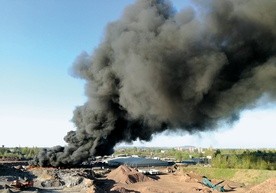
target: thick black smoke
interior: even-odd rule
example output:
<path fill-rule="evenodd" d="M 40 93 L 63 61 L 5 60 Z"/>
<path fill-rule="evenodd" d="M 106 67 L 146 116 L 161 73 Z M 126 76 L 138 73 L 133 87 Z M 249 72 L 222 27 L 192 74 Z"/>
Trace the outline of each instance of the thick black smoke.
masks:
<path fill-rule="evenodd" d="M 273 102 L 276 97 L 276 2 L 271 0 L 196 0 L 191 8 L 186 8 L 179 12 L 175 11 L 170 2 L 163 0 L 140 0 L 126 9 L 121 19 L 108 25 L 105 38 L 92 55 L 83 52 L 76 60 L 73 67 L 74 75 L 86 80 L 86 93 L 88 100 L 84 105 L 76 108 L 73 119 L 76 127 L 76 131 L 70 131 L 65 138 L 68 146 L 43 150 L 33 162 L 43 166 L 51 165 L 56 166 L 79 164 L 91 156 L 112 154 L 114 146 L 121 141 L 130 142 L 137 139 L 149 141 L 154 133 L 158 133 L 168 129 L 173 130 L 179 129 L 191 133 L 216 128 L 221 120 L 230 122 L 238 119 L 240 111 L 253 105 L 264 94 L 268 94 Z"/>

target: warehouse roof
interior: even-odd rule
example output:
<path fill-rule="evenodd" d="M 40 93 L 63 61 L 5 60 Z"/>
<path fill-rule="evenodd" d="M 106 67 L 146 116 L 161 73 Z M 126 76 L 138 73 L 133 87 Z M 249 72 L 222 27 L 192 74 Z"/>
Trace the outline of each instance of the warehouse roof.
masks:
<path fill-rule="evenodd" d="M 111 166 L 126 165 L 134 167 L 138 167 L 155 166 L 167 166 L 168 164 L 168 162 L 156 159 L 147 158 L 137 157 L 118 157 L 113 159 L 107 160 L 107 164 Z"/>

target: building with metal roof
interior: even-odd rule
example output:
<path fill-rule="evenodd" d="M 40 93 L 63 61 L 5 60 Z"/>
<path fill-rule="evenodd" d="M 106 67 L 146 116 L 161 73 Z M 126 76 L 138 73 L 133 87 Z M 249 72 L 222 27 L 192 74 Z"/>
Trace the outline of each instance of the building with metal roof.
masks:
<path fill-rule="evenodd" d="M 137 157 L 117 157 L 112 159 L 106 160 L 106 162 L 109 166 L 113 166 L 126 165 L 133 167 L 143 167 L 160 166 L 168 166 L 169 164 L 169 162 L 156 159 L 147 158 Z"/>

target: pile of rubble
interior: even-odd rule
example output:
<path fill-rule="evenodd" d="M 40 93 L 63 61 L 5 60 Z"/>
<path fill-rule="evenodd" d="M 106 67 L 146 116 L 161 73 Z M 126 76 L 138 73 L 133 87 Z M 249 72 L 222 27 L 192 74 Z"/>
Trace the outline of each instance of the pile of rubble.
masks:
<path fill-rule="evenodd" d="M 269 179 L 260 184 L 257 185 L 253 187 L 248 191 L 246 192 L 249 193 L 276 193 L 276 178 L 273 178 Z"/>
<path fill-rule="evenodd" d="M 33 186 L 33 180 L 35 177 L 32 173 L 28 172 L 24 167 L 20 166 L 14 166 L 7 164 L 0 164 L 0 190 L 3 192 L 13 192 L 9 189 L 16 189 L 20 190 L 25 188 L 29 188 Z"/>
<path fill-rule="evenodd" d="M 31 173 L 26 170 L 25 167 L 19 166 L 14 166 L 10 165 L 0 164 L 0 180 L 9 181 L 17 180 L 19 178 L 24 179 L 28 178 L 29 179 L 33 179 L 35 176 Z"/>
<path fill-rule="evenodd" d="M 97 192 L 101 192 L 100 188 L 97 187 L 94 182 L 95 178 L 95 174 L 92 169 L 77 168 L 71 169 L 49 168 L 33 167 L 29 168 L 23 167 L 16 167 L 12 166 L 0 165 L 0 192 L 8 192 L 29 191 L 31 192 L 36 191 L 49 190 L 53 189 L 63 191 L 70 190 L 74 189 L 75 192 L 91 192 L 89 193 Z"/>
<path fill-rule="evenodd" d="M 112 171 L 107 175 L 107 179 L 113 180 L 118 183 L 129 184 L 133 183 L 150 181 L 154 181 L 155 180 L 139 172 L 135 169 L 124 165 L 121 165 L 116 169 Z"/>
<path fill-rule="evenodd" d="M 47 187 L 73 187 L 77 186 L 82 187 L 90 187 L 94 184 L 93 181 L 95 180 L 95 176 L 94 172 L 90 169 L 84 169 L 80 168 L 76 169 L 67 169 L 47 168 L 32 168 L 31 170 L 33 174 L 37 176 L 36 182 L 36 186 Z"/>

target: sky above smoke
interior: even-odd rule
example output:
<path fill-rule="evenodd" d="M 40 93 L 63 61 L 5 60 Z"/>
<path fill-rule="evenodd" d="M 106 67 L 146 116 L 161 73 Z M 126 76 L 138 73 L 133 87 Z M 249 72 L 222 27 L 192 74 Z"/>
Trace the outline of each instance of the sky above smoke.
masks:
<path fill-rule="evenodd" d="M 77 58 L 72 68 L 72 75 L 85 80 L 85 91 L 88 101 L 84 104 L 76 108 L 72 120 L 76 127 L 76 131 L 71 131 L 63 138 L 68 145 L 64 147 L 59 146 L 43 150 L 34 162 L 44 166 L 75 165 L 92 156 L 112 154 L 114 146 L 121 142 L 130 142 L 138 139 L 146 141 L 151 140 L 153 135 L 167 130 L 171 131 L 195 133 L 202 131 L 217 129 L 222 124 L 230 124 L 239 120 L 239 113 L 245 109 L 250 109 L 256 106 L 256 102 L 265 94 L 267 101 L 274 103 L 276 91 L 276 71 L 275 40 L 276 30 L 275 21 L 276 15 L 275 11 L 276 6 L 274 2 L 269 0 L 259 1 L 255 0 L 247 1 L 222 1 L 216 0 L 204 1 L 197 0 L 193 2 L 192 6 L 177 12 L 169 1 L 155 0 L 140 0 L 126 8 L 120 19 L 107 25 L 106 31 L 103 39 L 93 53 L 82 52 Z"/>

